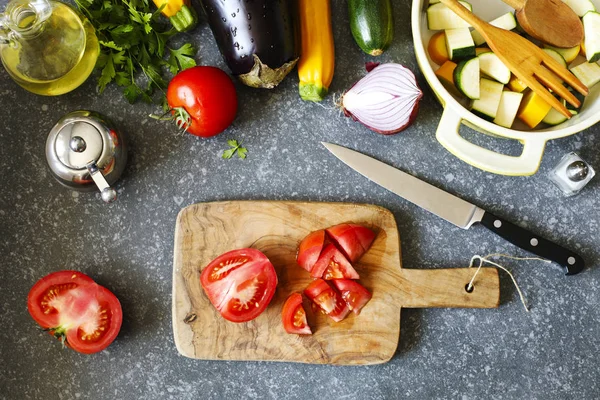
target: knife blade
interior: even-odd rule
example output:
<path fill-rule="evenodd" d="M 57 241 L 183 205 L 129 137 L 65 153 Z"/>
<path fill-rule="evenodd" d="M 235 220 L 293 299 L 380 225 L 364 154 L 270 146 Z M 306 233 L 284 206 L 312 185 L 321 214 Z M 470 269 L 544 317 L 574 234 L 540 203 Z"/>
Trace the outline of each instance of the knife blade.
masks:
<path fill-rule="evenodd" d="M 585 263 L 582 257 L 576 253 L 531 232 L 447 192 L 371 157 L 350 149 L 334 144 L 321 142 L 333 155 L 360 174 L 397 195 L 463 229 L 468 229 L 475 223 L 480 223 L 494 233 L 515 245 L 538 256 L 553 261 L 567 269 L 566 275 L 575 275 L 584 269 Z"/>

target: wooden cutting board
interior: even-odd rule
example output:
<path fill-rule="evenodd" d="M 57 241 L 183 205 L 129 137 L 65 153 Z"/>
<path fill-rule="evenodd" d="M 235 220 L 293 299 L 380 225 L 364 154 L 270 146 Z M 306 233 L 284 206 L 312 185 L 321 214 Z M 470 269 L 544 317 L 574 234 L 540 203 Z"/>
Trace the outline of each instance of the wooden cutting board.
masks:
<path fill-rule="evenodd" d="M 474 274 L 474 269 L 463 268 L 441 269 L 401 269 L 400 239 L 393 213 L 375 205 L 276 201 L 229 201 L 197 204 L 185 208 L 178 214 L 175 236 L 173 282 L 173 325 L 175 342 L 179 353 L 190 358 L 217 360 L 261 360 L 346 365 L 382 364 L 394 356 L 399 340 L 401 308 L 448 307 L 491 308 L 499 305 L 499 280 L 496 268 L 483 268 L 477 276 L 474 290 L 468 294 L 464 288 Z M 303 290 L 312 280 L 307 272 L 295 264 L 298 243 L 310 232 L 344 222 L 363 224 L 378 233 L 371 248 L 355 265 L 362 284 L 374 295 L 358 316 L 351 314 L 344 321 L 335 323 L 328 316 L 307 314 L 314 334 L 309 336 L 290 335 L 284 331 L 281 320 L 281 309 L 287 297 L 293 292 Z M 213 259 L 227 251 L 250 246 L 261 251 L 273 262 L 279 281 L 275 296 L 265 312 L 253 321 L 237 324 L 223 319 L 210 303 L 200 284 L 200 271 Z"/>

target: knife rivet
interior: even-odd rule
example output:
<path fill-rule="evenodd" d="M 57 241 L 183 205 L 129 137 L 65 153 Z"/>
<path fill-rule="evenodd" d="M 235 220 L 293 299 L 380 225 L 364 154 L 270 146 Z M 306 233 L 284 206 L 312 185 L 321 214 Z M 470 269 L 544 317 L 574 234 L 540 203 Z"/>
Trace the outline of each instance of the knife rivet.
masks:
<path fill-rule="evenodd" d="M 502 222 L 499 220 L 495 220 L 493 224 L 495 226 L 493 227 L 500 228 L 502 226 Z"/>
<path fill-rule="evenodd" d="M 576 263 L 576 259 L 575 258 L 571 256 L 572 257 L 569 257 L 567 261 L 569 265 L 572 265 Z"/>
<path fill-rule="evenodd" d="M 538 240 L 535 238 L 533 238 L 530 240 L 530 244 L 535 247 L 536 246 L 538 245 Z"/>

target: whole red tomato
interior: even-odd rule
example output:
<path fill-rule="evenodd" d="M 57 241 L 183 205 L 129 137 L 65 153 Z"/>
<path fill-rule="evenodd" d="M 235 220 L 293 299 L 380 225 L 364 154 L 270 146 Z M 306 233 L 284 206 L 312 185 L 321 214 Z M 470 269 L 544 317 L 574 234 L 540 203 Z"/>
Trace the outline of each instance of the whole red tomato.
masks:
<path fill-rule="evenodd" d="M 226 129 L 234 120 L 237 110 L 237 97 L 234 85 L 230 77 L 219 68 L 207 66 L 197 66 L 185 70 L 176 75 L 170 82 L 167 89 L 167 100 L 178 125 L 194 135 L 202 137 L 209 137 L 217 135 Z"/>

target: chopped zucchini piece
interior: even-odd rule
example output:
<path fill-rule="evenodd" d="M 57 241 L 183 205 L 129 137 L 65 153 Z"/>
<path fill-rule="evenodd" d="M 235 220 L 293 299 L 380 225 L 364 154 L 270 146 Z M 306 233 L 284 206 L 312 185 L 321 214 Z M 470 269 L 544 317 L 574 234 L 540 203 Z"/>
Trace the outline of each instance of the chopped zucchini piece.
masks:
<path fill-rule="evenodd" d="M 532 91 L 528 91 L 525 95 L 521 103 L 521 105 L 517 114 L 518 118 L 522 121 L 529 127 L 533 129 L 540 123 L 553 107 L 543 99 L 539 95 Z"/>
<path fill-rule="evenodd" d="M 507 30 L 514 30 L 517 26 L 516 18 L 512 12 L 509 12 L 489 22 L 492 25 L 499 28 Z M 474 30 L 471 33 L 476 46 L 480 46 L 487 42 L 478 31 Z"/>
<path fill-rule="evenodd" d="M 542 122 L 548 125 L 553 126 L 560 124 L 566 121 L 567 121 L 568 118 L 558 111 L 556 109 L 552 108 L 544 118 Z M 562 104 L 565 104 L 564 100 Z"/>
<path fill-rule="evenodd" d="M 455 61 L 463 60 L 475 57 L 475 46 L 474 44 L 468 28 L 459 28 L 455 29 L 449 29 L 445 31 L 446 39 L 446 46 L 450 60 Z"/>
<path fill-rule="evenodd" d="M 467 97 L 471 99 L 480 99 L 480 72 L 479 59 L 476 57 L 471 59 L 460 62 L 454 71 L 454 82 L 459 91 Z"/>
<path fill-rule="evenodd" d="M 493 122 L 498 125 L 508 128 L 511 128 L 515 119 L 520 106 L 520 104 L 523 98 L 523 94 L 504 90 L 502 93 L 500 104 L 497 113 L 496 117 Z"/>
<path fill-rule="evenodd" d="M 525 83 L 524 83 L 518 78 L 513 74 L 510 79 L 508 86 L 509 87 L 511 91 L 520 93 L 524 91 L 527 87 Z"/>
<path fill-rule="evenodd" d="M 586 57 L 589 62 L 595 62 L 600 60 L 600 13 L 590 11 L 583 16 L 584 35 L 585 39 L 584 38 Z"/>
<path fill-rule="evenodd" d="M 492 121 L 496 118 L 502 95 L 504 85 L 500 83 L 484 78 L 480 79 L 480 97 L 478 100 L 474 100 L 472 106 L 472 112 L 481 117 L 490 121 Z"/>
<path fill-rule="evenodd" d="M 570 68 L 571 72 L 585 85 L 589 88 L 600 82 L 600 66 L 596 63 L 591 63 L 585 62 L 572 68 Z"/>
<path fill-rule="evenodd" d="M 569 64 L 574 61 L 580 52 L 581 48 L 580 44 L 576 46 L 571 48 L 558 48 L 550 45 L 544 44 L 544 48 L 550 49 L 555 51 L 559 53 L 564 59 L 567 64 Z"/>
<path fill-rule="evenodd" d="M 438 3 L 429 6 L 426 12 L 427 14 L 427 18 L 428 28 L 431 30 L 440 30 L 461 28 L 470 27 L 469 23 L 465 21 L 442 3 Z M 459 2 L 470 11 L 472 11 L 472 7 L 469 3 L 462 1 Z"/>
<path fill-rule="evenodd" d="M 592 11 L 596 11 L 594 4 L 589 0 L 563 0 L 565 4 L 567 4 L 579 17 L 583 17 L 587 12 Z"/>
<path fill-rule="evenodd" d="M 567 68 L 567 64 L 566 61 L 562 55 L 558 52 L 552 49 L 548 48 L 544 48 L 543 51 L 545 52 L 558 62 L 565 68 Z"/>
<path fill-rule="evenodd" d="M 495 53 L 491 52 L 486 52 L 479 55 L 480 65 L 481 72 L 494 79 L 504 84 L 508 84 L 511 78 L 511 72 Z"/>

